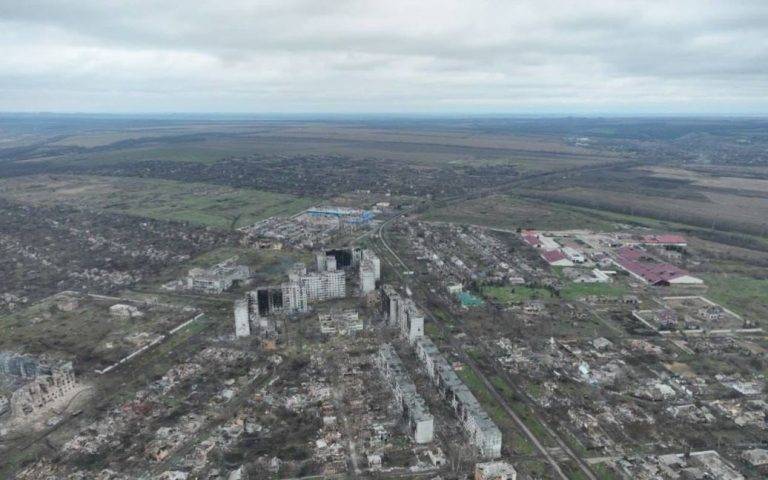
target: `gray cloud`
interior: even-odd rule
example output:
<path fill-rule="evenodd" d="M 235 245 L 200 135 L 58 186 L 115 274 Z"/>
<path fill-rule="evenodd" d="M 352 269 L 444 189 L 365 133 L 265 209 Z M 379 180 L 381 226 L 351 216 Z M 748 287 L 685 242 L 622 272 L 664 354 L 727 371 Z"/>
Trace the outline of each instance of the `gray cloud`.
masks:
<path fill-rule="evenodd" d="M 337 112 L 551 112 L 768 113 L 768 1 L 534 1 L 387 0 L 318 2 L 306 0 L 193 0 L 182 2 L 150 0 L 0 1 L 0 110 L 102 111 Z"/>

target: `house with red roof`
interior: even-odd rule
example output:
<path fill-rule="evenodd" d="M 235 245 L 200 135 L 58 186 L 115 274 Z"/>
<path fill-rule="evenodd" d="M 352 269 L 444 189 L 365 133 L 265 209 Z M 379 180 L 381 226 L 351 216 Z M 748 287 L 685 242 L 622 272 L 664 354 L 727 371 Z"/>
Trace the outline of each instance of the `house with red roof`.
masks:
<path fill-rule="evenodd" d="M 566 267 L 574 265 L 572 261 L 560 250 L 546 250 L 541 253 L 541 257 L 551 265 L 554 266 L 561 266 Z"/>
<path fill-rule="evenodd" d="M 522 235 L 523 240 L 528 244 L 533 247 L 538 248 L 542 245 L 537 234 L 533 233 L 527 233 Z"/>

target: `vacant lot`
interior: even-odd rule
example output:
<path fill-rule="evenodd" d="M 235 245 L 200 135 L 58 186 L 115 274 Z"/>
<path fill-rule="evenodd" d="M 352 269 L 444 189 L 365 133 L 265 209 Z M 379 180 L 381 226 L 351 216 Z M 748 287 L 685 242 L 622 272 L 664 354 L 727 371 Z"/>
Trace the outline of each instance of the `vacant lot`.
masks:
<path fill-rule="evenodd" d="M 524 301 L 536 299 L 541 300 L 552 298 L 551 291 L 541 288 L 534 288 L 522 286 L 510 287 L 488 287 L 483 288 L 482 292 L 484 296 L 502 303 L 511 304 L 518 304 Z"/>
<path fill-rule="evenodd" d="M 761 324 L 768 314 L 768 279 L 733 275 L 718 275 L 714 274 L 704 277 L 709 289 L 707 295 L 712 300 L 719 303 L 750 320 L 757 321 Z"/>
<path fill-rule="evenodd" d="M 75 359 L 79 368 L 103 368 L 115 362 L 178 325 L 193 317 L 195 313 L 176 308 L 131 302 L 143 315 L 138 318 L 123 318 L 110 314 L 109 308 L 114 304 L 127 302 L 120 300 L 103 300 L 80 294 L 60 294 L 44 300 L 16 313 L 0 317 L 0 326 L 4 333 L 0 341 L 0 349 L 13 350 L 23 346 L 24 352 L 36 355 L 45 354 Z"/>
<path fill-rule="evenodd" d="M 165 220 L 183 221 L 220 228 L 239 227 L 277 214 L 292 215 L 311 205 L 314 200 L 300 198 L 289 195 L 197 183 L 150 179 L 63 175 L 37 175 L 0 180 L 0 196 L 24 203 L 49 206 L 61 204 L 90 209 L 95 209 Z"/>

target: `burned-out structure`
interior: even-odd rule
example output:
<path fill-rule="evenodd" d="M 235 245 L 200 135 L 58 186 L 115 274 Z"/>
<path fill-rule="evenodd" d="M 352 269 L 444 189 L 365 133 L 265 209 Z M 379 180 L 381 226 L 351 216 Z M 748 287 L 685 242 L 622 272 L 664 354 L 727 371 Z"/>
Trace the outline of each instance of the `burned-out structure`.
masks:
<path fill-rule="evenodd" d="M 355 260 L 356 255 L 359 255 L 360 248 L 337 248 L 327 250 L 323 253 L 319 254 L 325 257 L 330 257 L 334 259 L 333 261 L 336 269 L 348 269 L 353 267 L 357 263 Z"/>

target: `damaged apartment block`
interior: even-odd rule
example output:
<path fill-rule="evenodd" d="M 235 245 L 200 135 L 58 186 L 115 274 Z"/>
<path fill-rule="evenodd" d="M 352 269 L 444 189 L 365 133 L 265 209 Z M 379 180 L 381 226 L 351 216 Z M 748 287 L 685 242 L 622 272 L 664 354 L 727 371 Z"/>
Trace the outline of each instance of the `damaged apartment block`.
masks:
<path fill-rule="evenodd" d="M 501 455 L 502 435 L 500 430 L 488 415 L 468 388 L 459 378 L 431 340 L 427 337 L 423 337 L 416 340 L 415 349 L 427 372 L 438 390 L 454 409 L 472 445 L 478 448 L 482 456 L 486 458 L 497 458 Z"/>
<path fill-rule="evenodd" d="M 417 393 L 416 388 L 406 371 L 399 357 L 392 346 L 387 343 L 380 347 L 377 358 L 377 363 L 383 375 L 388 381 L 398 405 L 408 422 L 409 432 L 413 437 L 416 443 L 422 444 L 432 442 L 434 433 L 434 422 L 433 417 L 429 412 L 422 397 Z"/>

